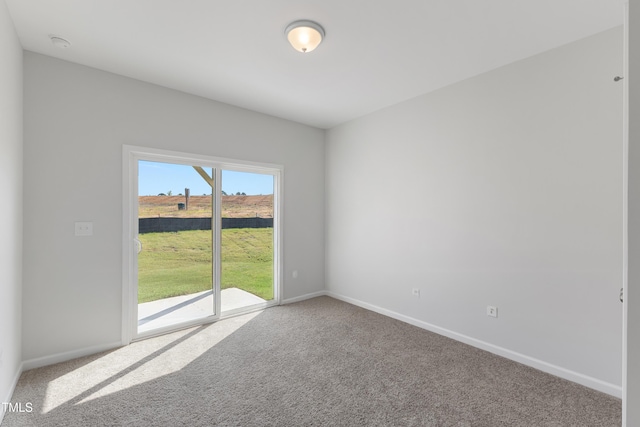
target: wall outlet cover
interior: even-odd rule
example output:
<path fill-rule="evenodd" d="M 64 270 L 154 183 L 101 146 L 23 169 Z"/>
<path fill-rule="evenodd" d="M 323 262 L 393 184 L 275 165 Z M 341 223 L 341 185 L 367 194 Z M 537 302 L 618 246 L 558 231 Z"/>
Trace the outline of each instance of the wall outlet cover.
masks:
<path fill-rule="evenodd" d="M 91 222 L 75 222 L 75 236 L 92 236 L 93 234 L 93 223 Z"/>

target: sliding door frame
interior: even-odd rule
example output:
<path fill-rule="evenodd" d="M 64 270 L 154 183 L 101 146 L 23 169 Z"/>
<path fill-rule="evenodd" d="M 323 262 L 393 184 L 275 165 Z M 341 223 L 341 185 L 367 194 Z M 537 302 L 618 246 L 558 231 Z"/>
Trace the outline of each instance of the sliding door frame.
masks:
<path fill-rule="evenodd" d="M 135 340 L 179 329 L 217 321 L 219 319 L 258 310 L 281 303 L 283 270 L 282 245 L 283 238 L 282 223 L 283 182 L 284 169 L 282 165 L 254 162 L 128 145 L 123 145 L 122 154 L 123 179 L 122 184 L 122 314 L 121 341 L 124 346 Z M 213 260 L 214 268 L 213 282 L 214 288 L 215 314 L 210 316 L 139 334 L 137 330 L 138 320 L 137 288 L 138 273 L 136 240 L 138 233 L 138 162 L 141 160 L 206 167 L 215 169 L 213 198 L 214 196 L 214 240 L 213 244 L 214 252 Z M 223 169 L 227 170 L 272 175 L 274 180 L 273 281 L 274 299 L 265 303 L 221 314 L 220 284 L 221 274 L 220 252 L 221 248 L 221 224 L 218 220 L 221 216 L 221 178 Z"/>

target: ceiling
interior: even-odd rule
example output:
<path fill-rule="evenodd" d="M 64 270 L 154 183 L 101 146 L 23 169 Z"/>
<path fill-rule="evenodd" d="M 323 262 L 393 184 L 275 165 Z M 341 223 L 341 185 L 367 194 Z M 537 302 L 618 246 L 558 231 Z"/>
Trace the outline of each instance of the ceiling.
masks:
<path fill-rule="evenodd" d="M 623 0 L 232 0 L 5 0 L 24 49 L 164 86 L 252 110 L 321 128 L 330 128 L 352 119 L 510 63 L 622 24 Z M 287 42 L 283 29 L 298 18 L 320 22 L 326 32 L 325 41 L 314 51 L 307 54 L 296 52 Z M 70 40 L 72 45 L 66 49 L 57 48 L 50 41 L 50 34 Z"/>

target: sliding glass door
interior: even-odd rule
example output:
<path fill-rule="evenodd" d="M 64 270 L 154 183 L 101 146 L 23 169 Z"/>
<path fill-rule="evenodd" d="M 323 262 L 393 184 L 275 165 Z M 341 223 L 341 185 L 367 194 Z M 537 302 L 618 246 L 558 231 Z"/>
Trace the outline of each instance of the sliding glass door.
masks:
<path fill-rule="evenodd" d="M 280 258 L 278 207 L 281 168 L 270 165 L 259 165 L 143 148 L 125 146 L 123 150 L 125 171 L 124 194 L 124 215 L 125 221 L 123 269 L 123 341 L 128 342 L 136 338 L 158 334 L 175 329 L 214 321 L 222 317 L 267 307 L 279 303 Z"/>

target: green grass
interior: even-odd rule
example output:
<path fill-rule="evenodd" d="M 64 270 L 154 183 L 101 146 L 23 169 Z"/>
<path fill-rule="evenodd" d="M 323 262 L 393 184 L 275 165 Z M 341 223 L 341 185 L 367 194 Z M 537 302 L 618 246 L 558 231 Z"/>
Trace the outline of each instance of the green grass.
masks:
<path fill-rule="evenodd" d="M 189 294 L 212 289 L 212 269 L 211 230 L 196 230 L 191 231 L 141 234 L 139 238 L 143 245 L 143 250 L 138 257 L 138 302 L 142 303 L 170 297 Z M 221 239 L 221 289 L 236 287 L 268 300 L 273 299 L 273 228 L 262 228 L 260 229 L 223 229 Z"/>

